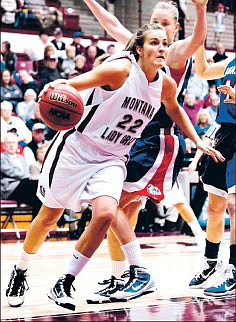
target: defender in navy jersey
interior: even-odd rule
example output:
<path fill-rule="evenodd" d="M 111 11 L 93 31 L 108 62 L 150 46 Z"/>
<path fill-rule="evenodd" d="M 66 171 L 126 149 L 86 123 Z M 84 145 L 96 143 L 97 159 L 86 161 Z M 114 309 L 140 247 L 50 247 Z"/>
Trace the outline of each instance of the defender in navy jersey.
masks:
<path fill-rule="evenodd" d="M 236 62 L 235 58 L 226 60 L 210 65 L 206 63 L 204 48 L 200 48 L 196 54 L 197 72 L 199 76 L 205 79 L 212 79 L 223 78 L 223 84 L 218 89 L 220 93 L 220 105 L 216 120 L 220 127 L 215 135 L 214 146 L 222 153 L 225 158 L 224 163 L 213 163 L 208 157 L 205 165 L 205 169 L 201 177 L 205 189 L 208 193 L 208 215 L 206 241 L 206 246 L 203 261 L 198 273 L 192 279 L 188 285 L 192 288 L 205 288 L 204 295 L 217 296 L 235 295 L 236 285 L 236 247 L 235 224 L 236 177 L 236 110 L 235 79 L 236 81 L 235 68 Z M 223 273 L 221 272 L 217 278 L 217 267 L 219 267 L 219 262 L 218 258 L 220 243 L 223 237 L 224 227 L 224 216 L 227 208 L 230 216 L 230 255 L 229 262 Z M 209 280 L 214 274 L 217 280 L 213 285 L 209 284 Z"/>

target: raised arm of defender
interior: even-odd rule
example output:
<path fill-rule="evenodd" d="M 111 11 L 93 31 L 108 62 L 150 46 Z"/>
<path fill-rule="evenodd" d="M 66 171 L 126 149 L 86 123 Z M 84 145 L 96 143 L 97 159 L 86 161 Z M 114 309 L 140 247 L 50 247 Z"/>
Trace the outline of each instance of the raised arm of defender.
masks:
<path fill-rule="evenodd" d="M 84 0 L 84 1 L 87 5 L 93 14 L 97 19 L 103 28 L 117 41 L 125 46 L 129 40 L 132 36 L 132 33 L 124 27 L 116 17 L 110 13 L 94 0 Z"/>

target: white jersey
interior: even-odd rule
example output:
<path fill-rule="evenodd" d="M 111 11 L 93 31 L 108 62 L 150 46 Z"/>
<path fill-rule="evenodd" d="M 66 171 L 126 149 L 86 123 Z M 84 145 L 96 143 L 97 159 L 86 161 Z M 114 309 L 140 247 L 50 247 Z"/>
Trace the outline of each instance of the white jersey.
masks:
<path fill-rule="evenodd" d="M 129 57 L 132 62 L 132 67 L 128 78 L 120 88 L 114 91 L 109 91 L 99 87 L 89 91 L 90 94 L 84 103 L 85 107 L 84 115 L 79 123 L 77 128 L 79 132 L 86 136 L 103 150 L 118 156 L 128 154 L 131 146 L 135 140 L 141 133 L 147 124 L 153 117 L 160 107 L 162 86 L 162 72 L 159 73 L 159 78 L 152 83 L 148 83 L 145 74 L 135 60 L 134 56 L 125 51 L 109 57 L 103 64 L 115 59 L 123 57 Z"/>
<path fill-rule="evenodd" d="M 160 107 L 162 86 L 162 71 L 157 80 L 149 84 L 143 72 L 132 55 L 126 52 L 110 57 L 110 59 L 128 57 L 133 61 L 129 77 L 121 87 L 113 92 L 100 88 L 95 88 L 88 91 L 85 103 L 85 111 L 83 117 L 74 129 L 58 132 L 48 150 L 39 179 L 37 195 L 44 205 L 53 208 L 68 208 L 76 211 L 80 210 L 81 203 L 86 202 L 91 203 L 93 199 L 104 195 L 109 196 L 119 201 L 126 173 L 125 162 L 133 141 L 139 136 L 146 125 L 156 113 Z"/>

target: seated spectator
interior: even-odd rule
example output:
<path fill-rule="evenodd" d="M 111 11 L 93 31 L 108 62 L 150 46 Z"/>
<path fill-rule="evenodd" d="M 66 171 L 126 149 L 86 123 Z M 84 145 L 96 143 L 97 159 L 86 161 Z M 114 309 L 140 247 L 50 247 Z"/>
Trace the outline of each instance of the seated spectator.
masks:
<path fill-rule="evenodd" d="M 29 170 L 31 179 L 36 180 L 38 180 L 39 176 L 41 170 L 45 155 L 49 145 L 49 142 L 46 142 L 37 148 L 36 155 L 36 161 L 29 166 Z"/>
<path fill-rule="evenodd" d="M 75 47 L 73 46 L 68 46 L 66 49 L 66 59 L 63 60 L 62 66 L 63 74 L 62 74 L 64 78 L 68 78 L 69 72 L 75 69 Z"/>
<path fill-rule="evenodd" d="M 56 49 L 56 53 L 58 57 L 60 64 L 62 65 L 64 59 L 66 59 L 66 45 L 64 41 L 62 40 L 63 36 L 63 33 L 60 27 L 56 27 L 53 33 L 54 37 L 51 41 L 51 42 Z"/>
<path fill-rule="evenodd" d="M 45 125 L 45 139 L 49 141 L 52 139 L 57 132 L 57 131 L 54 130 L 48 127 L 43 120 L 40 113 L 39 107 L 38 103 L 34 109 L 34 114 L 33 118 L 31 118 L 26 121 L 26 125 L 30 131 L 32 131 L 33 125 L 37 123 L 41 123 Z"/>
<path fill-rule="evenodd" d="M 11 74 L 15 73 L 16 72 L 17 58 L 16 54 L 11 51 L 11 44 L 7 41 L 3 41 L 1 47 L 1 53 L 3 57 L 3 59 L 5 63 L 5 68 L 9 70 Z"/>
<path fill-rule="evenodd" d="M 93 65 L 96 58 L 97 48 L 93 45 L 91 45 L 87 47 L 86 62 L 85 60 L 84 68 L 85 72 L 87 72 L 93 69 Z"/>
<path fill-rule="evenodd" d="M 29 142 L 25 148 L 25 151 L 28 147 L 33 153 L 35 161 L 36 160 L 37 156 L 37 151 L 38 147 L 39 147 L 45 143 L 45 125 L 42 123 L 35 123 L 32 128 L 32 138 L 31 142 Z"/>
<path fill-rule="evenodd" d="M 211 120 L 209 113 L 207 109 L 200 108 L 200 109 L 197 114 L 196 119 L 196 123 L 195 127 L 194 127 L 197 133 L 200 137 L 203 137 L 207 131 L 210 127 L 212 123 Z"/>
<path fill-rule="evenodd" d="M 209 86 L 208 82 L 205 80 L 200 79 L 197 75 L 195 68 L 195 64 L 194 61 L 192 66 L 191 73 L 191 74 L 189 79 L 186 93 L 191 93 L 195 95 L 196 102 L 203 107 L 205 98 L 208 94 Z"/>
<path fill-rule="evenodd" d="M 39 74 L 41 89 L 45 86 L 44 85 L 57 79 L 63 78 L 57 68 L 58 60 L 58 59 L 55 54 L 51 54 L 48 58 L 47 56 L 46 64 L 44 68 L 39 72 Z"/>
<path fill-rule="evenodd" d="M 107 47 L 106 53 L 109 55 L 111 55 L 115 54 L 116 51 L 115 46 L 114 44 L 109 44 Z"/>
<path fill-rule="evenodd" d="M 82 32 L 80 31 L 76 31 L 75 33 L 74 31 L 72 38 L 73 36 L 73 40 L 71 44 L 73 46 L 75 46 L 76 50 L 76 55 L 80 55 L 78 54 L 85 56 L 86 54 L 86 48 L 81 44 L 82 36 Z"/>
<path fill-rule="evenodd" d="M 44 51 L 44 58 L 42 60 L 38 61 L 38 72 L 39 72 L 44 68 L 45 68 L 47 60 L 49 59 L 47 58 L 51 56 L 49 55 L 53 55 L 57 56 L 56 50 L 52 44 L 49 44 L 45 46 Z"/>
<path fill-rule="evenodd" d="M 1 101 L 1 140 L 4 138 L 9 130 L 15 128 L 17 132 L 18 141 L 20 145 L 24 146 L 32 140 L 32 136 L 31 132 L 27 127 L 25 123 L 21 118 L 17 116 L 13 116 L 12 113 L 13 107 L 11 103 L 7 101 L 3 101 L 2 103 Z"/>
<path fill-rule="evenodd" d="M 22 92 L 18 85 L 14 84 L 13 85 L 12 76 L 9 70 L 6 69 L 1 71 L 1 101 L 9 101 L 13 106 L 13 110 L 15 113 L 15 109 L 18 102 L 22 101 L 23 97 L 22 96 Z"/>
<path fill-rule="evenodd" d="M 190 119 L 191 122 L 195 127 L 196 123 L 196 117 L 198 112 L 201 107 L 196 103 L 196 99 L 194 94 L 192 93 L 187 93 L 186 95 L 185 93 L 184 103 L 183 107 Z"/>
<path fill-rule="evenodd" d="M 38 96 L 39 92 L 39 84 L 30 74 L 27 70 L 23 70 L 23 69 L 18 71 L 18 80 L 17 78 L 18 85 L 20 88 L 22 92 L 22 95 L 24 95 L 27 89 L 31 89 L 35 91 Z"/>
<path fill-rule="evenodd" d="M 28 10 L 27 5 L 24 0 L 19 0 L 21 1 L 17 1 L 17 7 L 15 15 L 15 19 L 14 28 L 17 28 L 22 27 L 24 29 L 28 28 L 27 27 L 27 19 L 30 15 L 29 8 Z"/>
<path fill-rule="evenodd" d="M 5 24 L 10 25 L 14 24 L 15 20 L 15 12 L 17 7 L 16 0 L 2 0 L 1 3 L 1 22 Z"/>
<path fill-rule="evenodd" d="M 1 154 L 1 199 L 16 200 L 18 204 L 25 203 L 32 206 L 33 218 L 36 216 L 41 206 L 41 201 L 37 198 L 36 193 L 38 184 L 38 180 L 30 180 L 29 168 L 27 163 L 22 155 L 16 153 L 18 146 L 17 136 L 12 133 L 7 133 L 4 137 L 3 142 L 5 151 Z"/>
<path fill-rule="evenodd" d="M 211 123 L 215 123 L 214 122 L 216 118 L 220 103 L 220 97 L 216 94 L 212 94 L 210 100 L 211 105 L 206 108 L 206 109 L 208 112 L 210 116 L 211 122 Z"/>
<path fill-rule="evenodd" d="M 18 148 L 16 152 L 18 154 L 24 155 L 24 147 L 22 147 L 19 143 L 18 141 Z M 7 133 L 12 133 L 17 136 L 17 130 L 14 128 L 10 128 Z M 5 151 L 4 144 L 1 140 L 1 151 L 0 151 L 1 153 Z"/>
<path fill-rule="evenodd" d="M 84 69 L 86 58 L 82 55 L 77 55 L 74 60 L 75 62 L 75 69 L 78 73 L 78 75 L 85 73 L 85 67 Z"/>
<path fill-rule="evenodd" d="M 217 93 L 217 89 L 215 84 L 211 84 L 209 88 L 207 97 L 204 100 L 204 108 L 205 108 L 211 105 L 210 98 L 211 100 L 212 95 L 218 94 Z"/>
<path fill-rule="evenodd" d="M 37 96 L 36 92 L 32 89 L 27 89 L 24 96 L 24 100 L 23 102 L 19 102 L 16 107 L 16 114 L 25 122 L 28 120 L 26 119 L 32 118 L 34 114 L 34 110 L 35 106 L 39 103 L 36 102 Z"/>
<path fill-rule="evenodd" d="M 63 15 L 61 11 L 56 8 L 51 6 L 49 7 L 45 5 L 37 9 L 34 5 L 34 8 L 30 11 L 32 11 L 38 20 L 40 24 L 41 27 L 45 29 L 49 29 L 54 27 L 57 26 L 62 25 L 63 21 Z"/>
<path fill-rule="evenodd" d="M 229 57 L 227 56 L 224 44 L 221 42 L 217 42 L 216 45 L 216 52 L 212 58 L 213 58 L 214 63 L 224 60 Z M 220 79 L 215 79 L 215 83 L 217 87 L 221 85 L 222 85 L 223 81 L 223 78 L 218 78 Z"/>
<path fill-rule="evenodd" d="M 94 46 L 96 47 L 96 57 L 98 57 L 105 53 L 105 51 L 98 46 L 98 45 L 100 38 L 98 35 L 92 35 L 90 39 L 91 41 L 91 43 L 88 47 L 87 45 L 86 52 L 86 56 L 88 56 L 88 51 L 89 47 Z"/>

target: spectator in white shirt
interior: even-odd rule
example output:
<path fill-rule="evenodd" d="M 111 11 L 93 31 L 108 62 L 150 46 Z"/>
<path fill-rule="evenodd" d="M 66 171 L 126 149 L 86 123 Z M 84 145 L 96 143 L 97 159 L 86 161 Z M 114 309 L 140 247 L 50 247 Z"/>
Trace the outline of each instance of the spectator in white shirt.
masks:
<path fill-rule="evenodd" d="M 25 123 L 21 118 L 17 116 L 13 116 L 12 113 L 13 107 L 11 103 L 7 101 L 2 101 L 1 104 L 1 141 L 5 137 L 7 133 L 10 129 L 15 128 L 17 131 L 18 140 L 19 144 L 23 146 L 23 147 L 32 140 L 32 134 L 30 130 L 27 127 Z"/>
<path fill-rule="evenodd" d="M 16 107 L 16 114 L 25 122 L 34 116 L 34 109 L 36 105 L 37 107 L 37 101 L 36 103 L 37 96 L 36 92 L 32 89 L 27 89 L 24 95 L 24 101 L 18 103 Z"/>

